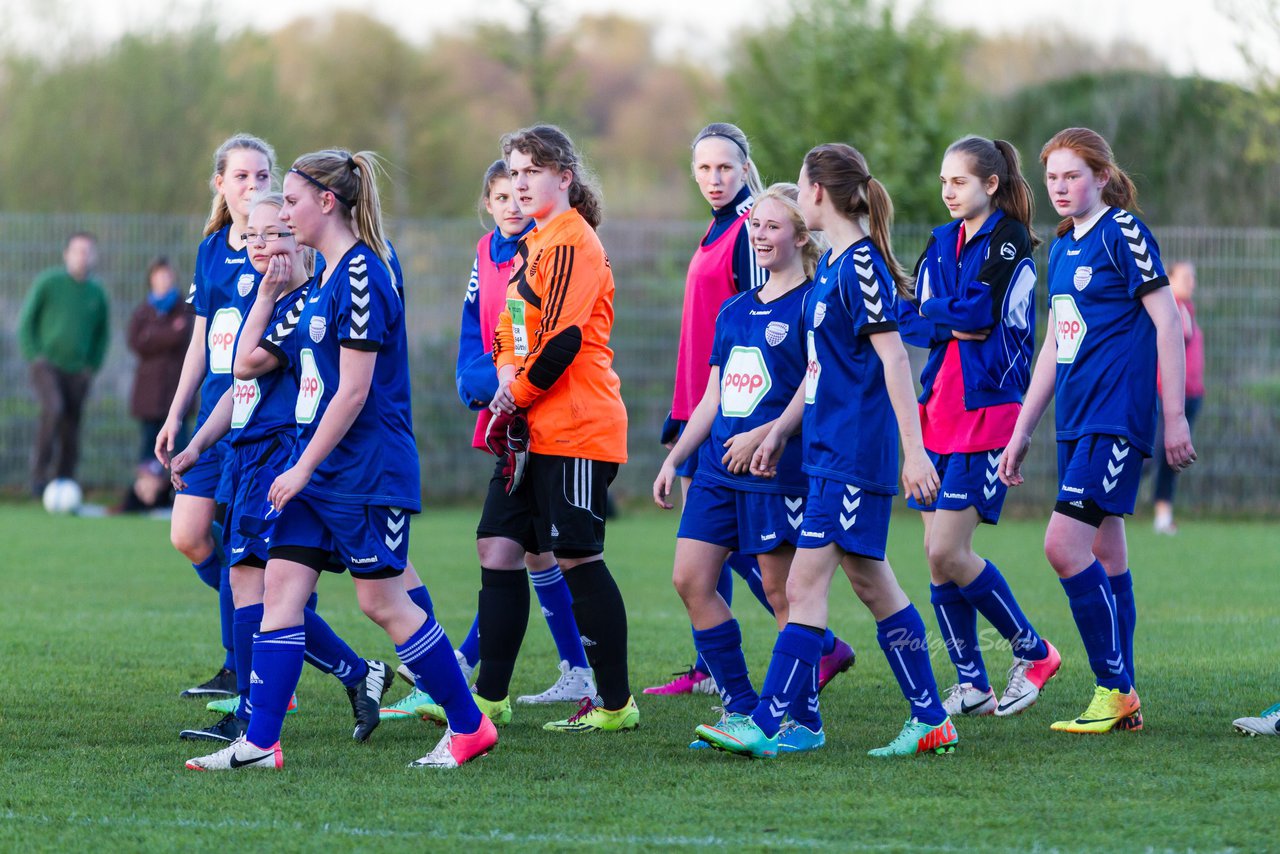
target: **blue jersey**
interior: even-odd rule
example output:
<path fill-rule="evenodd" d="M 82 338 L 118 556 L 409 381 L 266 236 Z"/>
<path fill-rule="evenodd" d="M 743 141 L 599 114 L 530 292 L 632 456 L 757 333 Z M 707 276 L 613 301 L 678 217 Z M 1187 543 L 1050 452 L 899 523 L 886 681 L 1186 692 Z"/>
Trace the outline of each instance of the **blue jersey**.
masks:
<path fill-rule="evenodd" d="M 1155 240 L 1143 222 L 1124 210 L 1112 207 L 1079 239 L 1072 231 L 1056 241 L 1050 250 L 1048 280 L 1057 351 L 1055 387 L 1057 439 L 1073 440 L 1089 434 L 1106 434 L 1125 438 L 1147 457 L 1151 455 L 1156 423 L 1156 330 L 1141 301 L 1145 295 L 1168 284 Z"/>
<path fill-rule="evenodd" d="M 767 304 L 761 301 L 759 288 L 732 297 L 724 303 L 716 319 L 710 364 L 720 368 L 720 406 L 711 428 L 710 439 L 702 445 L 696 477 L 707 479 L 745 491 L 793 495 L 806 493 L 808 481 L 801 469 L 801 437 L 793 436 L 787 443 L 773 479 L 731 474 L 722 462 L 726 439 L 774 420 L 785 410 L 805 376 L 807 358 L 803 326 L 805 298 L 812 288 L 812 282 L 806 282 Z"/>
<path fill-rule="evenodd" d="M 304 492 L 321 499 L 340 503 L 398 507 L 416 512 L 421 509 L 418 455 L 413 431 L 404 308 L 398 288 L 392 285 L 390 271 L 367 244 L 358 242 L 334 263 L 327 281 L 312 286 L 295 328 L 297 356 L 293 372 L 299 388 L 295 408 L 299 442 L 294 462 L 309 443 L 339 385 L 342 347 L 378 353 L 371 384 L 364 406 L 341 441 L 318 466 Z M 282 344 L 271 336 L 265 342 L 278 348 Z"/>
<path fill-rule="evenodd" d="M 883 366 L 869 336 L 897 330 L 897 290 L 883 258 L 869 238 L 862 239 L 833 259 L 830 249 L 819 262 L 804 314 L 808 361 L 803 422 L 803 469 L 806 473 L 888 495 L 897 493 L 898 451 L 897 424 L 884 379 Z"/>
<path fill-rule="evenodd" d="M 294 409 L 298 388 L 291 368 L 297 357 L 297 337 L 291 334 L 298 324 L 308 289 L 318 279 L 314 278 L 277 301 L 265 332 L 274 342 L 270 349 L 280 362 L 278 367 L 254 379 L 234 381 L 230 440 L 233 445 L 250 444 L 284 431 L 293 432 L 296 428 Z"/>
<path fill-rule="evenodd" d="M 233 381 L 232 370 L 235 342 L 242 322 L 254 300 L 258 275 L 248 262 L 246 249 L 235 250 L 229 245 L 230 224 L 205 238 L 199 246 L 194 275 L 187 301 L 193 306 L 196 314 L 206 320 L 205 354 L 206 370 L 200 392 L 201 401 L 197 421 L 197 429 L 202 425 Z"/>

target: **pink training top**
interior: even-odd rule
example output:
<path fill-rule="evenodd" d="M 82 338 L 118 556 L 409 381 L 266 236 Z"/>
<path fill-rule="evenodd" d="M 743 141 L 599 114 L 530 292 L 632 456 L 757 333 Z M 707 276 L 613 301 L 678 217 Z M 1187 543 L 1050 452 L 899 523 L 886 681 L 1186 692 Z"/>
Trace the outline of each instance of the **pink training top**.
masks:
<path fill-rule="evenodd" d="M 930 399 L 919 406 L 923 445 L 936 454 L 975 453 L 995 450 L 1007 446 L 1021 408 L 1021 403 L 1006 403 L 967 411 L 964 399 L 964 379 L 958 339 L 947 343 L 943 361 L 933 383 Z M 963 223 L 958 234 L 956 250 L 957 261 L 965 239 L 965 229 Z"/>
<path fill-rule="evenodd" d="M 1021 403 L 1007 403 L 970 410 L 965 409 L 962 368 L 958 348 L 959 341 L 954 340 L 948 343 L 942 364 L 934 381 L 930 398 L 926 403 L 919 406 L 923 443 L 928 450 L 938 454 L 985 452 L 1006 447 L 1021 409 Z"/>
<path fill-rule="evenodd" d="M 499 316 L 506 306 L 505 299 L 516 256 L 500 264 L 496 264 L 491 260 L 490 242 L 493 235 L 492 231 L 483 236 L 477 244 L 477 253 L 479 320 L 484 352 L 491 353 L 493 349 L 493 336 L 497 326 Z M 485 433 L 491 414 L 488 409 L 481 409 L 477 416 L 477 422 L 472 443 L 474 448 L 485 449 Z"/>
<path fill-rule="evenodd" d="M 713 343 L 715 321 L 724 302 L 736 293 L 732 265 L 737 235 L 750 214 L 745 213 L 711 244 L 699 246 L 689 265 L 685 287 L 672 407 L 672 419 L 687 421 L 704 394 L 710 371 L 709 361 Z"/>
<path fill-rule="evenodd" d="M 1203 397 L 1205 392 L 1204 379 L 1204 346 L 1203 333 L 1196 320 L 1196 311 L 1193 301 L 1178 301 L 1178 306 L 1182 321 L 1186 351 L 1186 386 L 1185 393 L 1187 397 Z"/>

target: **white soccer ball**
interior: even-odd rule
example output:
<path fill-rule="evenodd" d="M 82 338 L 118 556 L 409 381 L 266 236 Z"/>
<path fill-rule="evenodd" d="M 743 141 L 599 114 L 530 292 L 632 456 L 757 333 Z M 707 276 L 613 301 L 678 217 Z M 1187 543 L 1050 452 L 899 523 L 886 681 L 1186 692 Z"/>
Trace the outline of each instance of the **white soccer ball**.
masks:
<path fill-rule="evenodd" d="M 78 510 L 82 501 L 82 490 L 74 480 L 67 478 L 59 478 L 48 483 L 44 490 L 42 498 L 45 509 L 52 514 L 71 514 Z"/>

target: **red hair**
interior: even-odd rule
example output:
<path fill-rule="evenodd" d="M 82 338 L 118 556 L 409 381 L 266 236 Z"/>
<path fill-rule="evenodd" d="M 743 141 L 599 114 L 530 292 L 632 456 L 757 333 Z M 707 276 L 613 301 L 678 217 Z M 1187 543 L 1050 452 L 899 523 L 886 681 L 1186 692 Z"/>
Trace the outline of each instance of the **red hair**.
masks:
<path fill-rule="evenodd" d="M 1112 149 L 1104 137 L 1089 128 L 1067 128 L 1055 134 L 1040 150 L 1040 163 L 1045 165 L 1050 154 L 1055 150 L 1066 149 L 1078 155 L 1095 174 L 1107 173 L 1108 180 L 1102 191 L 1101 198 L 1106 204 L 1132 211 L 1140 211 L 1137 205 L 1137 190 L 1131 178 L 1116 162 Z M 1059 223 L 1056 233 L 1060 238 L 1073 228 L 1073 220 L 1069 216 Z"/>

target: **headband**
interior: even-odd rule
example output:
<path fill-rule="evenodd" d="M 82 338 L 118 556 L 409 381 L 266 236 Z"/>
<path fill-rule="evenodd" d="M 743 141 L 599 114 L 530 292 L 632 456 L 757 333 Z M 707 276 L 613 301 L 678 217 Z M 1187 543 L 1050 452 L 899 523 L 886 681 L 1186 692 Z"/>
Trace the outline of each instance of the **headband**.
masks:
<path fill-rule="evenodd" d="M 710 132 L 699 138 L 698 142 L 708 138 L 715 137 L 725 139 L 734 144 L 743 154 L 745 159 L 749 160 L 750 156 L 745 146 L 733 137 L 719 132 Z"/>
<path fill-rule="evenodd" d="M 295 167 L 289 170 L 290 173 L 297 174 L 323 192 L 330 192 L 340 202 L 350 209 L 354 209 L 355 203 L 309 174 Z"/>

